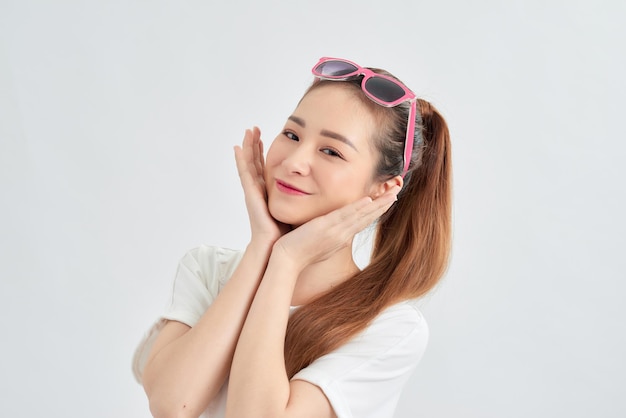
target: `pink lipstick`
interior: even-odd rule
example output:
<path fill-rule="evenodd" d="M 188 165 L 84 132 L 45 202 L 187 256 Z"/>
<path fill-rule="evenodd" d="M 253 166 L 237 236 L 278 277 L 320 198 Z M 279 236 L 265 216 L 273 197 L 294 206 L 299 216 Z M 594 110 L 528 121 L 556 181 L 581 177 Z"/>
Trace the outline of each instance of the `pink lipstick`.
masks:
<path fill-rule="evenodd" d="M 280 180 L 276 180 L 276 186 L 278 190 L 284 193 L 294 195 L 306 195 L 310 194 L 308 193 Z"/>

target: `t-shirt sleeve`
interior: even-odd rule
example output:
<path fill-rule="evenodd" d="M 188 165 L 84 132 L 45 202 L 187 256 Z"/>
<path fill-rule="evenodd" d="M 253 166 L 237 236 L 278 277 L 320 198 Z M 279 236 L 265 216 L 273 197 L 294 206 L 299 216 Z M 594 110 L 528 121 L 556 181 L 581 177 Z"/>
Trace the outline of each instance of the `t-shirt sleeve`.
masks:
<path fill-rule="evenodd" d="M 425 320 L 415 305 L 415 301 L 408 301 L 391 307 L 384 311 L 360 334 L 338 349 L 319 358 L 296 374 L 293 378 L 309 382 L 321 388 L 330 402 L 338 418 L 379 418 L 392 417 L 404 385 L 414 370 L 424 353 L 428 339 L 428 327 Z"/>
<path fill-rule="evenodd" d="M 207 309 L 212 303 L 237 266 L 242 254 L 241 252 L 219 247 L 202 246 L 190 251 L 180 260 L 175 277 L 171 301 L 162 318 L 169 320 L 176 320 L 193 328 Z"/>
<path fill-rule="evenodd" d="M 173 320 L 181 322 L 191 327 L 195 326 L 201 317 L 215 299 L 236 268 L 243 254 L 242 252 L 213 246 L 201 246 L 190 251 L 180 260 L 176 273 L 170 302 L 164 313 L 145 334 L 134 353 L 132 366 L 134 375 L 137 381 L 141 383 L 141 376 L 151 349 L 157 337 L 167 320 Z"/>

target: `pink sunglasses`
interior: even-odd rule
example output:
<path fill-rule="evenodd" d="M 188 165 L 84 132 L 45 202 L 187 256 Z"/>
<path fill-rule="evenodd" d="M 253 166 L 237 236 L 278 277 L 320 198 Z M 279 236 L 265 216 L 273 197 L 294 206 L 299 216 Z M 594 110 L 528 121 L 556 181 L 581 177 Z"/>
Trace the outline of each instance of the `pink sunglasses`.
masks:
<path fill-rule="evenodd" d="M 417 112 L 416 97 L 414 93 L 396 79 L 385 75 L 379 74 L 345 59 L 324 57 L 312 68 L 312 74 L 321 79 L 336 81 L 344 81 L 352 77 L 360 75 L 364 75 L 361 85 L 362 89 L 371 100 L 385 107 L 394 107 L 407 101 L 411 104 L 407 125 L 404 152 L 404 165 L 402 176 L 404 177 L 409 168 L 413 147 L 415 128 L 415 120 Z"/>

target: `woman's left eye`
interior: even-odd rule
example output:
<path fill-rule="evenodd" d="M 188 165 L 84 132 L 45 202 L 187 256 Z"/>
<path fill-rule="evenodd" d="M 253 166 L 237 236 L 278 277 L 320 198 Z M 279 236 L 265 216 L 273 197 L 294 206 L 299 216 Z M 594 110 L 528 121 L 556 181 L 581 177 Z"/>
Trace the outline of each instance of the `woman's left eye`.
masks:
<path fill-rule="evenodd" d="M 336 157 L 343 158 L 343 156 L 333 149 L 331 148 L 323 148 L 321 151 L 326 154 L 330 156 Z"/>

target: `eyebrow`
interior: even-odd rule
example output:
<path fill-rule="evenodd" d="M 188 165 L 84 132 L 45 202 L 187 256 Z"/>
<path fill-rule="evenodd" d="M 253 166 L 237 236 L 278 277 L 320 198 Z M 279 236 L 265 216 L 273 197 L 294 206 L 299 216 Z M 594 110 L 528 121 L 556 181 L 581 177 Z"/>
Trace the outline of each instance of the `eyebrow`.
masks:
<path fill-rule="evenodd" d="M 346 137 L 338 133 L 332 131 L 326 130 L 320 130 L 320 134 L 327 137 L 338 140 L 344 143 L 352 148 L 358 152 L 358 150 L 352 141 L 351 141 Z M 292 115 L 288 117 L 288 119 L 302 127 L 306 127 L 306 123 L 302 118 Z"/>

